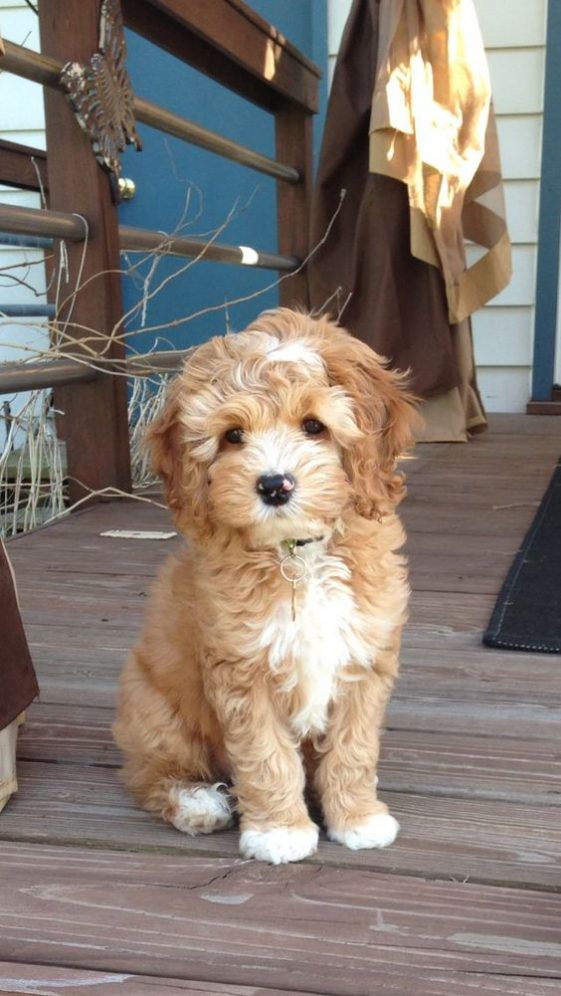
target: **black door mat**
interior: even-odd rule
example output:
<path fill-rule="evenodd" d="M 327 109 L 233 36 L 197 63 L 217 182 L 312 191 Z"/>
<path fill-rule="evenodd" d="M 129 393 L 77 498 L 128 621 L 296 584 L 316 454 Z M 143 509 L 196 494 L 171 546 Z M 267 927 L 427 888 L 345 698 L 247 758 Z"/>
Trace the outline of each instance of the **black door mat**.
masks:
<path fill-rule="evenodd" d="M 512 565 L 500 593 L 483 641 L 487 646 L 530 652 L 561 653 L 561 464 L 560 460 L 532 524 Z"/>

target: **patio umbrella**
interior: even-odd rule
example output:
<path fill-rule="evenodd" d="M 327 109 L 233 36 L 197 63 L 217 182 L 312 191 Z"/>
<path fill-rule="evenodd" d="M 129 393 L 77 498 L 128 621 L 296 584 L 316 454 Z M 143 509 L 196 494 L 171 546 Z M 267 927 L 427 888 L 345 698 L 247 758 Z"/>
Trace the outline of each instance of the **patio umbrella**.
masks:
<path fill-rule="evenodd" d="M 476 382 L 469 316 L 506 286 L 511 276 L 510 244 L 506 227 L 498 147 L 486 59 L 472 0 L 354 0 L 343 36 L 335 69 L 312 208 L 312 246 L 319 243 L 331 221 L 331 232 L 308 264 L 311 306 L 329 311 L 396 367 L 410 370 L 410 384 L 422 399 L 426 439 L 462 440 L 487 425 Z M 478 258 L 470 267 L 466 259 L 465 240 L 473 241 Z M 345 197 L 334 222 L 342 191 Z"/>

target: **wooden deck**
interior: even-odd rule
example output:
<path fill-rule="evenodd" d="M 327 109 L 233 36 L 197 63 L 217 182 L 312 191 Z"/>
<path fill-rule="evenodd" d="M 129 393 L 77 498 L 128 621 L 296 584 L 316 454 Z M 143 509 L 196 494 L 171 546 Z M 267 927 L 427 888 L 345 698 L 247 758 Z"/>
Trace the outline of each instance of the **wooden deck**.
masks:
<path fill-rule="evenodd" d="M 117 673 L 141 623 L 148 587 L 160 560 L 175 543 L 101 538 L 106 528 L 161 528 L 169 522 L 164 511 L 129 502 L 105 504 L 10 543 L 24 617 L 43 692 L 21 737 L 20 792 L 0 817 L 0 992 L 79 994 L 223 994 L 272 996 L 276 993 L 430 996 L 471 996 L 475 993 L 545 996 L 561 993 L 561 780 L 561 659 L 557 656 L 490 651 L 480 641 L 498 589 L 561 452 L 561 419 L 502 416 L 494 418 L 491 432 L 466 446 L 424 446 L 409 465 L 410 495 L 404 508 L 414 594 L 404 645 L 402 673 L 389 715 L 380 773 L 381 792 L 403 827 L 395 846 L 380 852 L 350 852 L 323 839 L 317 857 L 302 864 L 275 868 L 239 859 L 234 832 L 190 840 L 135 808 L 117 780 L 118 753 L 109 735 Z"/>

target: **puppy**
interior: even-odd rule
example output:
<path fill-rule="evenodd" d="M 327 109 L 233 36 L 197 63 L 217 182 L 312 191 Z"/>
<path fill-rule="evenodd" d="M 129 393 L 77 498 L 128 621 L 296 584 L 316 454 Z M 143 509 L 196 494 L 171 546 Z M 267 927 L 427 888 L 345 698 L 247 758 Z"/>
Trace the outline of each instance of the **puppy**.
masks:
<path fill-rule="evenodd" d="M 400 374 L 389 371 L 374 352 L 330 321 L 280 308 L 263 314 L 245 332 L 214 338 L 197 349 L 171 385 L 165 408 L 149 432 L 155 470 L 161 475 L 176 524 L 187 540 L 181 552 L 167 561 L 154 590 L 145 629 L 123 672 L 115 734 L 124 755 L 123 779 L 140 804 L 187 834 L 209 833 L 230 825 L 234 807 L 240 816 L 242 855 L 277 864 L 302 859 L 316 852 L 319 834 L 305 803 L 306 780 L 321 806 L 328 836 L 352 849 L 382 847 L 393 842 L 399 826 L 375 793 L 380 730 L 397 669 L 400 638 L 409 592 L 404 559 L 396 553 L 405 537 L 394 509 L 404 494 L 404 479 L 395 473 L 396 458 L 410 445 L 415 411 Z"/>

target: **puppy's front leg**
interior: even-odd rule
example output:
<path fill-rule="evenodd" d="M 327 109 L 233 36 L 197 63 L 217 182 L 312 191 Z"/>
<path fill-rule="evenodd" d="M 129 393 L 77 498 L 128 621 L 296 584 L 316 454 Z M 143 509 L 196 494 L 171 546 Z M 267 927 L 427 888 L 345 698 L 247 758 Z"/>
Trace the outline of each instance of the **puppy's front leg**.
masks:
<path fill-rule="evenodd" d="M 376 790 L 380 731 L 397 667 L 397 650 L 383 651 L 377 658 L 375 670 L 366 671 L 357 667 L 356 680 L 342 683 L 336 700 L 333 704 L 328 731 L 321 747 L 322 756 L 316 771 L 316 787 L 320 795 L 329 837 L 353 849 L 384 847 L 393 842 L 399 830 L 398 822 L 389 814 L 387 806 L 377 799 Z"/>
<path fill-rule="evenodd" d="M 249 676 L 234 665 L 225 662 L 214 666 L 209 671 L 206 683 L 209 696 L 222 727 L 224 740 L 232 766 L 241 827 L 240 849 L 243 856 L 277 864 L 300 860 L 316 852 L 318 841 L 318 828 L 309 818 L 303 795 L 305 778 L 301 759 L 295 739 L 280 719 L 274 705 L 270 684 L 265 678 Z"/>

